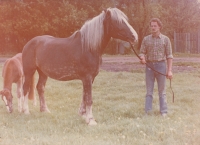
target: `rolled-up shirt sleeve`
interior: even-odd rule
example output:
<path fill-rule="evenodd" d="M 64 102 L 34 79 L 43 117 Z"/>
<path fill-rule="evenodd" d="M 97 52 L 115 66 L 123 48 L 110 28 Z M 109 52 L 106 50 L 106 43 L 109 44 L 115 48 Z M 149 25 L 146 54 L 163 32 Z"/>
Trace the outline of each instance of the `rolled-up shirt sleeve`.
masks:
<path fill-rule="evenodd" d="M 166 59 L 173 59 L 172 48 L 170 40 L 167 36 L 166 38 Z"/>

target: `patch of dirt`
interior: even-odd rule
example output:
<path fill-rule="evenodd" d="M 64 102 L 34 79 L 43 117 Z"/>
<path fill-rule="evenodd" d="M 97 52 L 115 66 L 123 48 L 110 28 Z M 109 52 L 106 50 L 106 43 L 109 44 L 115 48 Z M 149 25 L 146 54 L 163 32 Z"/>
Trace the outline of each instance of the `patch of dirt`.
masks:
<path fill-rule="evenodd" d="M 139 59 L 135 56 L 128 56 L 116 55 L 114 56 L 103 56 L 102 59 L 102 63 L 100 67 L 100 69 L 113 72 L 125 71 L 130 72 L 140 72 L 144 70 L 145 69 L 145 65 L 140 64 Z M 200 57 L 174 57 L 173 62 L 173 72 L 176 73 L 181 72 L 185 72 L 198 71 L 200 68 Z M 0 57 L 0 63 L 4 63 L 7 58 L 8 60 L 8 57 Z M 193 64 L 198 64 L 196 65 L 191 65 Z M 183 64 L 185 65 L 182 65 Z"/>
<path fill-rule="evenodd" d="M 145 65 L 140 64 L 139 59 L 135 56 L 103 56 L 102 59 L 102 65 L 100 66 L 100 70 L 101 69 L 108 71 L 116 72 L 121 71 L 126 71 L 131 72 L 144 70 L 145 69 Z M 173 62 L 173 71 L 174 73 L 183 72 L 187 72 L 196 71 L 200 68 L 193 65 L 180 65 L 183 63 L 192 64 L 196 63 L 199 67 L 200 65 L 200 58 L 196 57 L 174 57 Z"/>

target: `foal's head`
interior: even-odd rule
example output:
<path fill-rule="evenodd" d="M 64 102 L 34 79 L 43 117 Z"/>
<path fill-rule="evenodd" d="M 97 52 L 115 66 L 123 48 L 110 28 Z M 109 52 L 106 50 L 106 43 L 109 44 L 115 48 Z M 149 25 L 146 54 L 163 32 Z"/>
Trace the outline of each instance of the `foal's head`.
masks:
<path fill-rule="evenodd" d="M 12 113 L 13 110 L 12 105 L 12 99 L 13 97 L 10 91 L 11 90 L 5 89 L 1 91 L 0 90 L 0 95 L 2 95 L 2 99 L 4 102 L 9 113 Z"/>

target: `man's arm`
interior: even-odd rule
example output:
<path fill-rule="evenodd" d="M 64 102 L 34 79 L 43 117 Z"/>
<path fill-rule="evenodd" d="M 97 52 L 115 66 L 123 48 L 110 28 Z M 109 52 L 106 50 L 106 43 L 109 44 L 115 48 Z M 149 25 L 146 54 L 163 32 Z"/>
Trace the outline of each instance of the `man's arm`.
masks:
<path fill-rule="evenodd" d="M 172 58 L 168 58 L 167 61 L 167 77 L 168 79 L 172 79 L 173 76 L 172 71 L 172 65 L 173 59 Z"/>
<path fill-rule="evenodd" d="M 146 64 L 145 54 L 146 54 L 145 40 L 145 38 L 144 38 L 141 44 L 140 52 L 139 57 L 140 55 L 140 63 L 145 64 Z"/>

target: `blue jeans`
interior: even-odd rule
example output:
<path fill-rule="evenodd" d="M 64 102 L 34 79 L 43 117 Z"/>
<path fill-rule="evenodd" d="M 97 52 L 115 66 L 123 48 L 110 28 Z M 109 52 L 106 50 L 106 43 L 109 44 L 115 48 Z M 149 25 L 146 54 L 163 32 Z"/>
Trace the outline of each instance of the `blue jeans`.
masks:
<path fill-rule="evenodd" d="M 155 72 L 150 68 L 147 65 L 146 67 L 146 92 L 145 108 L 145 112 L 147 113 L 152 110 L 153 93 L 154 87 L 154 83 L 156 79 L 157 83 L 158 89 L 159 100 L 160 108 L 160 114 L 167 113 L 167 109 L 166 94 L 165 86 L 166 80 L 166 76 L 164 76 Z M 147 64 L 156 70 L 161 73 L 166 74 L 166 62 L 164 61 L 161 61 L 157 62 L 147 62 Z"/>

